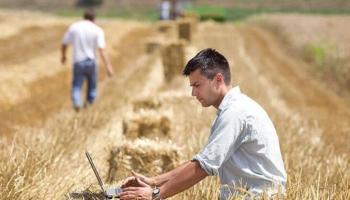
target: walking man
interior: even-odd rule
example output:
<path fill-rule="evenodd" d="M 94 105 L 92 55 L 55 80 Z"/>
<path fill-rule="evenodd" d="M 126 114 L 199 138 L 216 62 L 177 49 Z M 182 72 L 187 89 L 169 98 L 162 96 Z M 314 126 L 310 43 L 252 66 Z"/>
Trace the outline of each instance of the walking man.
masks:
<path fill-rule="evenodd" d="M 208 176 L 219 175 L 221 184 L 220 195 L 223 200 L 230 199 L 238 195 L 247 195 L 248 199 L 258 198 L 263 194 L 271 196 L 280 194 L 284 195 L 287 178 L 281 154 L 278 137 L 274 126 L 265 110 L 256 102 L 241 92 L 238 86 L 232 88 L 229 63 L 224 56 L 215 50 L 209 48 L 203 50 L 190 60 L 183 71 L 184 75 L 189 77 L 189 82 L 192 89 L 192 94 L 204 108 L 212 106 L 217 109 L 216 116 L 208 139 L 202 150 L 189 161 L 166 173 L 150 178 L 132 171 L 133 176 L 126 179 L 122 185 L 123 190 L 119 197 L 124 200 L 133 199 L 165 199 L 186 190 Z"/>
<path fill-rule="evenodd" d="M 71 96 L 75 110 L 78 111 L 87 105 L 94 103 L 97 97 L 98 66 L 98 60 L 96 52 L 97 48 L 103 60 L 108 76 L 113 76 L 113 69 L 108 56 L 106 48 L 105 37 L 104 31 L 100 27 L 95 24 L 95 14 L 93 10 L 89 9 L 84 12 L 84 19 L 71 25 L 66 32 L 62 40 L 61 50 L 62 54 L 61 60 L 62 64 L 66 63 L 66 52 L 68 45 L 73 44 L 73 76 Z M 86 101 L 83 103 L 82 96 L 82 87 L 85 78 L 87 81 L 87 86 Z"/>

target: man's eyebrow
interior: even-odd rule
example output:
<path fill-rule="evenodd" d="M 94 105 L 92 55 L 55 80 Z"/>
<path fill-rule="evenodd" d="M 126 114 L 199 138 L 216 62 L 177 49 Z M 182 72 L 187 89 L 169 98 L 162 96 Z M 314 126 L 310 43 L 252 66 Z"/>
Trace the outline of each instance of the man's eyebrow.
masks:
<path fill-rule="evenodd" d="M 197 80 L 196 82 L 195 82 L 189 85 L 191 86 L 191 87 L 199 83 L 198 82 Z"/>

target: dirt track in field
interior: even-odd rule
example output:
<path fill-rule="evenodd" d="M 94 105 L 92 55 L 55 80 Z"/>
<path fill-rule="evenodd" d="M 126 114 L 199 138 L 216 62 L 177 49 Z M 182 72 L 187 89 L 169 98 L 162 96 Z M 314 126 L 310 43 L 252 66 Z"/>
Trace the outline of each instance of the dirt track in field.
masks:
<path fill-rule="evenodd" d="M 332 91 L 326 88 L 322 82 L 309 73 L 310 66 L 298 58 L 292 56 L 285 52 L 286 47 L 271 33 L 253 24 L 238 25 L 209 22 L 197 24 L 192 41 L 186 46 L 187 58 L 194 56 L 201 49 L 209 47 L 214 48 L 225 55 L 231 64 L 232 68 L 232 81 L 234 85 L 239 85 L 242 91 L 255 99 L 264 106 L 277 125 L 294 122 L 303 130 L 303 125 L 308 124 L 320 130 L 320 140 L 334 146 L 338 154 L 347 154 L 350 150 L 348 134 L 350 130 L 350 120 L 349 99 L 342 98 Z M 70 116 L 74 122 L 75 116 L 72 110 L 70 98 L 71 64 L 60 65 L 60 41 L 65 30 L 73 20 L 65 20 L 53 18 L 43 24 L 37 19 L 32 21 L 26 20 L 21 24 L 14 18 L 18 26 L 16 30 L 0 36 L 0 40 L 7 45 L 0 46 L 1 63 L 0 70 L 0 135 L 12 138 L 19 130 L 44 127 L 47 122 L 55 119 L 56 113 L 71 112 Z M 158 54 L 146 54 L 146 43 L 149 38 L 164 38 L 164 34 L 159 33 L 155 25 L 150 23 L 112 20 L 102 20 L 97 23 L 105 30 L 109 53 L 116 75 L 110 78 L 106 77 L 104 67 L 100 66 L 99 88 L 100 96 L 91 113 L 103 119 L 102 112 L 113 112 L 113 117 L 108 124 L 100 124 L 96 122 L 86 122 L 93 124 L 93 128 L 89 133 L 90 139 L 82 140 L 90 149 L 94 149 L 95 154 L 102 154 L 102 148 L 96 143 L 95 138 L 99 137 L 99 143 L 111 142 L 117 135 L 107 135 L 120 125 L 112 123 L 115 119 L 122 118 L 125 111 L 129 108 L 132 101 L 140 97 L 164 93 L 169 89 L 170 98 L 178 93 L 190 95 L 187 79 L 180 79 L 173 83 L 168 85 L 162 80 L 161 62 Z M 74 149 L 74 143 L 67 143 L 66 149 L 67 161 L 62 163 L 61 170 L 68 169 L 80 169 L 81 163 L 68 162 L 84 149 Z M 53 185 L 58 184 L 54 196 L 61 196 L 66 193 L 64 181 L 50 179 Z M 7 27 L 9 22 L 0 21 L 0 26 Z M 81 179 L 69 180 L 77 184 Z M 319 139 L 314 136 L 310 136 L 310 140 Z M 166 38 L 177 37 L 169 34 Z M 278 133 L 283 139 L 283 132 Z M 73 175 L 74 171 L 66 176 Z"/>

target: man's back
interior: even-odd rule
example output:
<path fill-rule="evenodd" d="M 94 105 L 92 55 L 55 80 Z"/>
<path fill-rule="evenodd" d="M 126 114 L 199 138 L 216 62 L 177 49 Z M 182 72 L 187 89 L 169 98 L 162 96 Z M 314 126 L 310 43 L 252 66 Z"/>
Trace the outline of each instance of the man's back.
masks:
<path fill-rule="evenodd" d="M 84 20 L 72 24 L 65 33 L 61 43 L 61 49 L 62 55 L 61 60 L 62 64 L 65 64 L 67 60 L 66 56 L 67 48 L 71 43 L 73 46 L 73 75 L 71 96 L 75 110 L 78 111 L 85 105 L 94 103 L 97 97 L 98 64 L 98 59 L 96 53 L 97 47 L 106 69 L 109 76 L 113 75 L 113 69 L 108 56 L 105 46 L 106 46 L 105 42 L 104 31 L 100 27 L 95 24 L 95 14 L 93 10 L 87 9 L 84 13 Z M 82 89 L 84 80 L 87 80 L 88 84 L 85 103 L 81 98 L 82 94 Z"/>
<path fill-rule="evenodd" d="M 84 20 L 75 23 L 70 26 L 68 30 L 64 36 L 63 41 L 62 39 L 63 44 L 73 44 L 74 48 L 73 55 L 74 59 L 74 63 L 84 60 L 88 58 L 95 60 L 96 58 L 96 48 L 104 48 L 105 46 L 104 33 L 102 29 L 98 26 L 92 22 L 88 20 Z"/>

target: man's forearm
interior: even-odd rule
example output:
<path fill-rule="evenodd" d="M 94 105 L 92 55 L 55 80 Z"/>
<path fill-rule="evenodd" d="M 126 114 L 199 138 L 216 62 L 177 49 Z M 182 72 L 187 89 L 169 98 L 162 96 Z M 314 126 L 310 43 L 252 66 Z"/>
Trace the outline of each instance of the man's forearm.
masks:
<path fill-rule="evenodd" d="M 155 177 L 154 180 L 159 181 L 168 181 L 163 184 L 163 185 L 159 187 L 161 192 L 160 193 L 160 197 L 162 198 L 166 198 L 172 196 L 181 192 L 191 187 L 203 179 L 207 176 L 207 173 L 201 168 L 199 163 L 196 161 L 193 162 L 189 161 L 180 166 L 174 170 L 171 171 L 162 175 Z"/>
<path fill-rule="evenodd" d="M 110 76 L 114 73 L 113 70 L 112 66 L 109 59 L 106 49 L 102 48 L 103 49 L 99 49 L 101 57 L 102 57 L 104 64 L 105 67 L 107 71 L 107 74 Z"/>
<path fill-rule="evenodd" d="M 66 61 L 66 53 L 67 45 L 63 44 L 61 44 L 61 62 L 64 64 Z"/>
<path fill-rule="evenodd" d="M 107 53 L 106 49 L 99 49 L 100 53 L 100 54 L 105 65 L 106 66 L 110 66 L 111 64 Z"/>
<path fill-rule="evenodd" d="M 188 163 L 189 162 L 187 162 L 170 171 L 165 173 L 151 178 L 153 181 L 154 179 L 154 183 L 148 183 L 154 186 L 158 186 L 158 187 L 162 185 L 166 182 L 173 178 L 174 177 L 181 171 L 185 168 Z"/>

